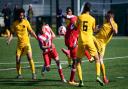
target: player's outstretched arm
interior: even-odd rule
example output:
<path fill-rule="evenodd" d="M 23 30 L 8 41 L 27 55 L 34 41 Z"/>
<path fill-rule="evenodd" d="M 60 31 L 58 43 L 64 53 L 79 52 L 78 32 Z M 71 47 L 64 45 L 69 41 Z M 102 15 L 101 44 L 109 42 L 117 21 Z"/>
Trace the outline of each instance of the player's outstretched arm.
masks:
<path fill-rule="evenodd" d="M 32 30 L 29 31 L 32 35 L 33 36 L 37 39 L 37 37 L 34 31 Z"/>

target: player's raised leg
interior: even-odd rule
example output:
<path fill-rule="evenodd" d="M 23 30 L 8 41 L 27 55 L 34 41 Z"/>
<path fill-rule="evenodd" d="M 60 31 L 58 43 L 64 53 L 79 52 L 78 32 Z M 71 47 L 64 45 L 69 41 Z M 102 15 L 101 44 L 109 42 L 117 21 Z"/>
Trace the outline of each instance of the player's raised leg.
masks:
<path fill-rule="evenodd" d="M 88 61 L 92 63 L 94 60 L 93 56 L 92 58 L 91 56 L 87 50 L 85 50 L 85 56 L 87 57 Z"/>
<path fill-rule="evenodd" d="M 71 67 L 72 63 L 72 58 L 70 56 L 70 50 L 67 50 L 63 48 L 61 49 L 63 53 L 67 56 L 68 64 L 69 67 Z"/>

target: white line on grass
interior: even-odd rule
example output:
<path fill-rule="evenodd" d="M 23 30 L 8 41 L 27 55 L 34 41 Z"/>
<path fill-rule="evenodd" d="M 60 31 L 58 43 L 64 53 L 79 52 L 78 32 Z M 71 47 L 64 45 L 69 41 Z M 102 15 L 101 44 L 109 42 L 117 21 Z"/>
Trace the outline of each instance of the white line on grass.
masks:
<path fill-rule="evenodd" d="M 119 59 L 124 58 L 128 58 L 128 56 L 121 56 L 123 57 L 118 57 L 106 58 L 103 60 L 114 59 Z M 11 62 L 13 63 L 0 63 L 0 65 L 6 65 L 15 64 L 15 62 Z M 42 64 L 42 62 L 33 62 L 36 64 Z M 28 62 L 21 62 L 21 64 L 28 64 Z M 67 61 L 61 61 L 61 63 L 67 63 Z M 87 61 L 88 60 L 84 60 L 83 62 Z"/>
<path fill-rule="evenodd" d="M 120 77 L 115 77 L 119 79 L 124 79 L 126 77 L 122 76 L 118 76 Z"/>
<path fill-rule="evenodd" d="M 123 57 L 118 57 L 106 58 L 104 60 L 117 59 L 128 58 L 128 56 L 121 56 Z M 15 68 L 7 68 L 5 69 L 0 69 L 0 71 L 11 70 L 17 69 Z M 61 64 L 67 64 L 69 62 L 65 61 L 61 61 Z M 43 65 L 37 65 L 34 67 L 41 67 Z M 27 66 L 25 67 L 21 67 L 24 68 L 29 68 L 31 66 Z M 83 62 L 87 62 L 89 60 L 83 60 L 85 61 L 81 61 Z M 10 63 L 0 63 L 1 64 L 10 64 Z M 29 62 L 22 62 L 24 64 Z M 50 65 L 57 65 L 54 63 L 52 64 Z M 41 62 L 34 62 L 37 63 L 43 63 Z M 16 63 L 12 63 L 11 64 L 15 64 Z"/>
<path fill-rule="evenodd" d="M 17 63 L 13 62 L 11 63 L 0 63 L 0 65 L 12 65 Z M 44 62 L 39 61 L 41 62 L 33 62 L 36 64 L 42 64 Z M 21 64 L 28 64 L 30 62 L 21 62 Z M 60 61 L 64 63 L 65 62 L 67 61 Z"/>
<path fill-rule="evenodd" d="M 5 69 L 0 69 L 0 71 L 13 70 L 17 68 L 7 68 Z M 30 68 L 30 66 L 25 66 L 27 67 L 21 67 L 24 69 Z M 67 64 L 66 60 L 65 62 L 61 62 L 61 64 Z M 34 67 L 41 67 L 43 65 L 37 65 Z M 50 65 L 57 65 L 54 63 L 52 64 Z"/>

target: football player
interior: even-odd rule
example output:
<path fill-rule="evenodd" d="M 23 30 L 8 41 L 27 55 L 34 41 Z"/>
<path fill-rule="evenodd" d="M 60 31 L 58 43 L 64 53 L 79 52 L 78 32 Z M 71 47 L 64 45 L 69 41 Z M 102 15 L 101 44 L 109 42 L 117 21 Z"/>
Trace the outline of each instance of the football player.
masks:
<path fill-rule="evenodd" d="M 58 68 L 58 72 L 62 81 L 65 82 L 66 82 L 66 78 L 65 80 L 61 65 L 57 51 L 55 47 L 55 46 L 52 41 L 55 37 L 55 35 L 51 28 L 50 28 L 48 24 L 45 24 L 45 22 L 42 23 L 44 23 L 41 30 L 38 32 L 38 39 L 40 47 L 42 50 L 42 52 L 44 60 L 44 64 L 42 68 L 42 74 L 43 76 L 45 71 L 50 71 L 50 69 L 51 59 L 55 59 L 53 60 L 55 61 Z"/>

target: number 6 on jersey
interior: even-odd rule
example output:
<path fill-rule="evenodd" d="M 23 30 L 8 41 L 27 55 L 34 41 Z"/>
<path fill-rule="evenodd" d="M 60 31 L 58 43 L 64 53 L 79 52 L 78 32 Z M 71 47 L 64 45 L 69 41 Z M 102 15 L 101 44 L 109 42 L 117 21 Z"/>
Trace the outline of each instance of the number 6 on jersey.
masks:
<path fill-rule="evenodd" d="M 83 31 L 87 31 L 88 27 L 87 25 L 88 21 L 83 21 Z"/>

